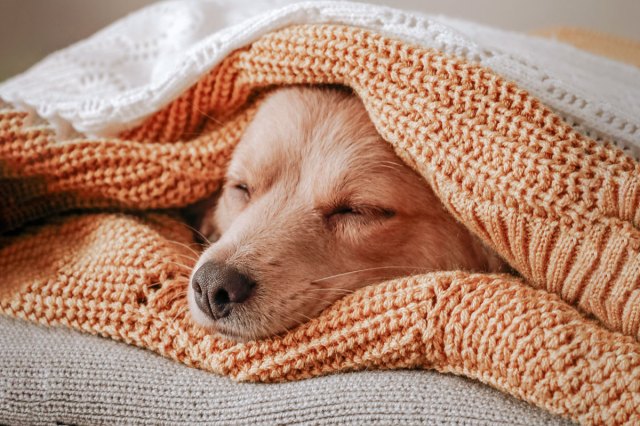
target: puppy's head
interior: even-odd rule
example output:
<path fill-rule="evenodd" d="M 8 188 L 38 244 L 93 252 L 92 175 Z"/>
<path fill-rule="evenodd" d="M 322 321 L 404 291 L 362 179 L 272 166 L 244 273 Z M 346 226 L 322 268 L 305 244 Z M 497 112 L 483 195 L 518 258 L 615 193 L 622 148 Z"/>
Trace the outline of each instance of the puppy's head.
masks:
<path fill-rule="evenodd" d="M 205 215 L 203 230 L 215 229 L 220 237 L 201 256 L 192 275 L 188 298 L 193 318 L 202 325 L 241 341 L 279 333 L 313 317 L 338 298 L 362 286 L 401 275 L 432 270 L 463 269 L 486 269 L 496 262 L 472 236 L 445 211 L 426 183 L 400 160 L 378 134 L 359 99 L 348 93 L 331 89 L 290 88 L 277 90 L 264 101 L 233 154 L 222 193 L 215 208 Z"/>

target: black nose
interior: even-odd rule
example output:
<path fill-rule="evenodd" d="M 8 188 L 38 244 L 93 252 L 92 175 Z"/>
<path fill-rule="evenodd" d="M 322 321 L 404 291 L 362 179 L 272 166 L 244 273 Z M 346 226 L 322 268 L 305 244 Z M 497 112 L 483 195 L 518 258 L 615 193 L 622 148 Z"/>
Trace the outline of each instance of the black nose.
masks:
<path fill-rule="evenodd" d="M 248 299 L 251 294 L 255 284 L 251 279 L 234 268 L 220 263 L 209 261 L 202 265 L 193 276 L 192 283 L 196 302 L 199 308 L 206 314 L 215 320 L 225 317 L 231 312 L 233 305 L 242 303 Z"/>

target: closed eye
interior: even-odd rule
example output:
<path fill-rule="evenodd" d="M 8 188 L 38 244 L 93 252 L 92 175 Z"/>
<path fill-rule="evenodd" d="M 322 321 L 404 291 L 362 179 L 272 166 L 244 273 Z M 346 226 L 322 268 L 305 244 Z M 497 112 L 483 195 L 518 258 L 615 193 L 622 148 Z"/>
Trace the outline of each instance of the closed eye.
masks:
<path fill-rule="evenodd" d="M 341 205 L 336 207 L 331 211 L 330 211 L 328 215 L 329 217 L 337 215 L 339 215 L 360 214 L 360 212 L 352 207 L 347 205 Z"/>
<path fill-rule="evenodd" d="M 229 194 L 233 197 L 233 199 L 241 201 L 245 203 L 249 201 L 251 197 L 251 191 L 249 185 L 243 182 L 239 182 L 227 181 L 227 190 Z"/>
<path fill-rule="evenodd" d="M 233 186 L 233 188 L 241 192 L 244 192 L 248 197 L 250 194 L 248 185 L 244 183 L 238 183 Z"/>
<path fill-rule="evenodd" d="M 332 221 L 352 218 L 365 222 L 369 220 L 378 220 L 392 218 L 395 214 L 395 212 L 389 209 L 370 205 L 361 205 L 339 204 L 334 207 L 325 214 L 325 219 Z"/>

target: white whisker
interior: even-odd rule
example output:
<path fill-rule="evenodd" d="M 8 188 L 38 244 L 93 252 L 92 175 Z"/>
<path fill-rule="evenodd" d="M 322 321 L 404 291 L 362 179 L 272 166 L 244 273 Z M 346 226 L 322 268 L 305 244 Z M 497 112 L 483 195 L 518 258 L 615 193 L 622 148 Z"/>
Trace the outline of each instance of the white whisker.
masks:
<path fill-rule="evenodd" d="M 311 281 L 311 284 L 315 284 L 324 281 L 336 278 L 339 278 L 356 274 L 369 272 L 387 270 L 402 270 L 425 271 L 431 271 L 432 268 L 417 267 L 407 266 L 384 266 L 378 267 L 369 268 L 342 273 L 318 279 Z"/>
<path fill-rule="evenodd" d="M 167 242 L 181 246 L 187 249 L 193 254 L 195 255 L 196 259 L 199 258 L 200 254 L 189 245 L 178 241 L 172 240 L 167 240 Z"/>
<path fill-rule="evenodd" d="M 193 232 L 194 232 L 204 240 L 208 245 L 212 245 L 212 242 L 203 234 L 197 229 L 184 222 L 179 222 L 183 225 L 189 229 Z"/>

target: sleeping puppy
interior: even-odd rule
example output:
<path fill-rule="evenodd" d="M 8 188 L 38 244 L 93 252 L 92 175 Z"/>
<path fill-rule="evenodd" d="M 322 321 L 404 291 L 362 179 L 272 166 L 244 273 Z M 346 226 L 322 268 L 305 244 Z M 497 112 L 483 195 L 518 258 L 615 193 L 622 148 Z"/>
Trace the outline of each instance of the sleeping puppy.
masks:
<path fill-rule="evenodd" d="M 248 340 L 277 334 L 314 317 L 338 298 L 363 286 L 400 276 L 438 270 L 498 271 L 503 267 L 502 261 L 473 236 L 445 210 L 426 182 L 395 155 L 390 145 L 381 139 L 360 100 L 355 95 L 337 89 L 292 87 L 275 91 L 264 100 L 233 154 L 222 192 L 216 206 L 204 215 L 201 232 L 218 239 L 204 251 L 193 271 L 188 292 L 188 302 L 193 319 L 201 325 L 235 340 Z"/>

